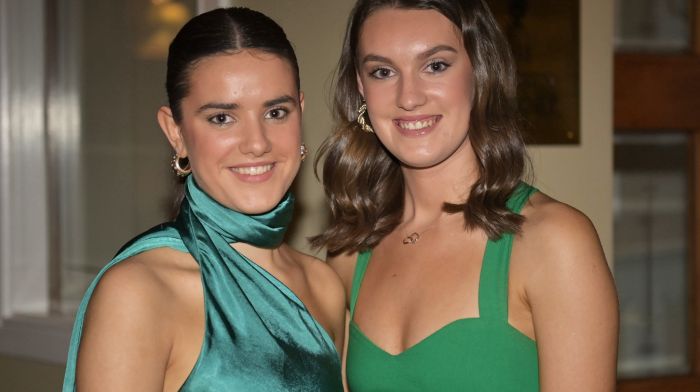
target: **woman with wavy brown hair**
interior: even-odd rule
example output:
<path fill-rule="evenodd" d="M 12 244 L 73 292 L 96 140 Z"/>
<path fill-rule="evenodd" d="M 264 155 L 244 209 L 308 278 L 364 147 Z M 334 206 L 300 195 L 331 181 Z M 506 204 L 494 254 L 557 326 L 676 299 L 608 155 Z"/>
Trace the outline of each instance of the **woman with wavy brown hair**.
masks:
<path fill-rule="evenodd" d="M 484 0 L 359 0 L 350 14 L 335 84 L 335 113 L 338 126 L 322 147 L 323 181 L 332 212 L 331 227 L 311 240 L 314 245 L 327 247 L 330 262 L 345 284 L 350 312 L 346 366 L 347 383 L 352 392 L 376 390 L 417 391 L 612 391 L 615 383 L 618 314 L 615 288 L 594 227 L 582 213 L 545 195 L 523 181 L 528 169 L 526 151 L 517 123 L 515 67 L 507 44 Z"/>

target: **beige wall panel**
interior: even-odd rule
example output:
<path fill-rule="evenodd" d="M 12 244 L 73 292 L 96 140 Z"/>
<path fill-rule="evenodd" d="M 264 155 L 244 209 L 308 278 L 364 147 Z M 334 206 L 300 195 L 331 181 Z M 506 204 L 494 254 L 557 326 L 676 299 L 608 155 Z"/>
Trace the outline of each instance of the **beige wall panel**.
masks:
<path fill-rule="evenodd" d="M 530 151 L 535 170 L 536 185 L 544 192 L 579 209 L 589 216 L 597 228 L 608 260 L 612 264 L 613 248 L 613 140 L 612 119 L 613 45 L 613 2 L 606 0 L 581 0 L 581 77 L 580 81 L 581 101 L 581 144 L 577 146 L 562 146 L 532 147 Z"/>
<path fill-rule="evenodd" d="M 9 357 L 0 356 L 0 383 L 2 383 L 0 390 L 7 391 L 40 392 L 60 391 L 63 382 L 64 366 Z"/>

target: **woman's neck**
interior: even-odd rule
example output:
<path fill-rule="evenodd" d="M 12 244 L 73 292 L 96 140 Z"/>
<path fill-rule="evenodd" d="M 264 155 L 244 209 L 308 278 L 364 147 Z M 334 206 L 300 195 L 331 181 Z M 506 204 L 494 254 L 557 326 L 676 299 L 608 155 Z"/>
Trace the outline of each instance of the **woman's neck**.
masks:
<path fill-rule="evenodd" d="M 477 161 L 471 146 L 467 143 L 446 160 L 432 167 L 419 169 L 403 167 L 402 171 L 405 185 L 403 223 L 420 225 L 432 222 L 440 218 L 443 213 L 443 206 L 445 202 L 460 204 L 466 202 L 472 186 L 479 177 Z"/>
<path fill-rule="evenodd" d="M 278 255 L 281 245 L 272 249 L 259 247 L 243 242 L 239 242 L 231 245 L 238 252 L 265 269 L 269 269 L 273 263 L 279 259 Z"/>

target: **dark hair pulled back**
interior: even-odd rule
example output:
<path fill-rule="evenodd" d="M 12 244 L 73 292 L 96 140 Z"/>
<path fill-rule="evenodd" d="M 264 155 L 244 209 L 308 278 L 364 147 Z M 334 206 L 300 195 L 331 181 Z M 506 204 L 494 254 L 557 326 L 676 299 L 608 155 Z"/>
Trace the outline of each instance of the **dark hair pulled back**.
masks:
<path fill-rule="evenodd" d="M 294 70 L 297 88 L 300 88 L 299 69 L 295 53 L 282 28 L 274 21 L 262 13 L 243 7 L 233 7 L 212 10 L 194 17 L 183 26 L 170 45 L 167 64 L 166 88 L 170 107 L 175 121 L 179 123 L 181 119 L 181 101 L 189 93 L 189 74 L 198 61 L 209 56 L 234 53 L 242 50 L 251 49 L 274 54 L 288 61 Z"/>

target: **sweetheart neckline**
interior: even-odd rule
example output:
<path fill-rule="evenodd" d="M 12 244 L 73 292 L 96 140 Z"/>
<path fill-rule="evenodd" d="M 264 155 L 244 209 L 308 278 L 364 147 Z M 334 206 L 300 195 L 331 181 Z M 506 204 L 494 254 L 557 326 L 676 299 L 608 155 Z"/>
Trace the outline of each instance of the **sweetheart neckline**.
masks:
<path fill-rule="evenodd" d="M 478 321 L 489 322 L 494 322 L 500 324 L 504 324 L 507 328 L 512 330 L 518 335 L 526 339 L 529 343 L 536 344 L 536 341 L 514 327 L 509 323 L 498 320 L 479 317 L 467 317 L 454 320 L 446 324 L 424 337 L 414 344 L 395 354 L 389 352 L 377 344 L 365 334 L 357 323 L 353 320 L 349 321 L 350 328 L 357 332 L 363 339 L 373 347 L 382 353 L 392 358 L 399 358 L 405 355 L 406 353 L 411 352 L 427 344 L 426 342 L 430 340 L 434 337 L 439 336 L 445 333 L 444 331 L 452 328 L 457 325 L 464 323 L 469 323 Z"/>

